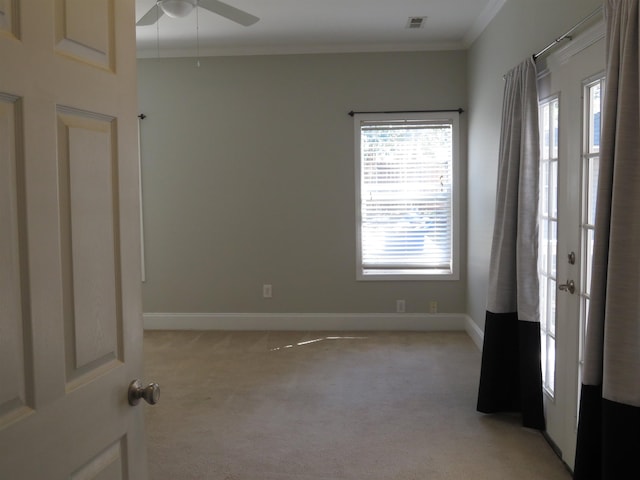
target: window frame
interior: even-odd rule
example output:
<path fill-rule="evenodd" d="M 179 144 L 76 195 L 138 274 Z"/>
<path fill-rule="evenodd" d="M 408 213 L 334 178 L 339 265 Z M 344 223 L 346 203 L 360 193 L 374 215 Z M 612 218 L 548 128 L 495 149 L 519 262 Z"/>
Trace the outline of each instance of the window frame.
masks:
<path fill-rule="evenodd" d="M 425 281 L 431 280 L 444 281 L 454 281 L 460 279 L 460 121 L 458 112 L 412 112 L 410 113 L 364 113 L 354 114 L 355 178 L 355 199 L 356 215 L 355 219 L 356 235 L 356 281 L 406 281 L 410 280 Z M 361 129 L 363 122 L 378 122 L 419 121 L 450 123 L 452 127 L 452 154 L 451 163 L 452 187 L 451 204 L 451 266 L 449 270 L 423 269 L 412 268 L 368 269 L 363 267 L 362 249 L 361 178 L 362 173 L 361 162 Z"/>

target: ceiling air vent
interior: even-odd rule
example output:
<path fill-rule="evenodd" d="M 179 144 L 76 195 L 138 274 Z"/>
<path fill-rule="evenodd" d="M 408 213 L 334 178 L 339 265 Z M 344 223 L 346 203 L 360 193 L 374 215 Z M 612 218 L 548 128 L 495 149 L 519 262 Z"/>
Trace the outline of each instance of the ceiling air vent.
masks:
<path fill-rule="evenodd" d="M 426 21 L 427 17 L 409 17 L 406 27 L 406 28 L 411 29 L 419 29 L 423 27 L 425 21 Z"/>

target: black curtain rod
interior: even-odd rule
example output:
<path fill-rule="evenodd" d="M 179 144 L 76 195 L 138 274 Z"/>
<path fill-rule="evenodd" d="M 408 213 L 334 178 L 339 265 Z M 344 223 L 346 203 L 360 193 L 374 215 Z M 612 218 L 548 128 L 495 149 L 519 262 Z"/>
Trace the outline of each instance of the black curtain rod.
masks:
<path fill-rule="evenodd" d="M 440 113 L 457 112 L 461 114 L 465 111 L 461 108 L 456 109 L 431 110 L 420 110 L 398 111 L 353 111 L 348 112 L 348 115 L 352 117 L 356 114 L 388 114 L 403 113 L 401 114 L 408 113 Z"/>
<path fill-rule="evenodd" d="M 571 34 L 590 20 L 594 17 L 599 14 L 603 11 L 603 7 L 599 6 L 590 14 L 571 28 L 570 30 L 556 39 L 551 43 L 537 53 L 535 53 L 532 57 L 534 61 L 558 44 L 564 40 L 572 40 Z"/>

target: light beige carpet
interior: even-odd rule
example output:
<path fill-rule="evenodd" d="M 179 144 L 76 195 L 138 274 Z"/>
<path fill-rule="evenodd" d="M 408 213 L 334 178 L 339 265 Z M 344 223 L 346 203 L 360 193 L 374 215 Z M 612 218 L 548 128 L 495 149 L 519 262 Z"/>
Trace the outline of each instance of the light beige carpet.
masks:
<path fill-rule="evenodd" d="M 485 416 L 475 411 L 480 354 L 465 333 L 374 333 L 146 332 L 145 337 L 146 378 L 158 382 L 163 390 L 159 404 L 146 410 L 151 480 L 215 479 L 220 480 L 446 480 L 451 479 L 498 480 L 568 480 L 570 475 L 539 433 L 519 427 L 519 419 L 508 416 Z"/>

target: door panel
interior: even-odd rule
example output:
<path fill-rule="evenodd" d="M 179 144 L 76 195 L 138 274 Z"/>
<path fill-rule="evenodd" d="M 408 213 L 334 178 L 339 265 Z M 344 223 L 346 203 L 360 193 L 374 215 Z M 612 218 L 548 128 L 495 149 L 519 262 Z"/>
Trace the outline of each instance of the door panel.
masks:
<path fill-rule="evenodd" d="M 114 47 L 115 43 L 114 34 L 114 0 L 56 0 L 55 13 L 56 51 L 60 54 L 65 55 L 83 62 L 113 71 L 114 65 Z"/>
<path fill-rule="evenodd" d="M 137 117 L 134 1 L 99 0 L 0 0 L 0 56 L 2 63 L 0 82 L 0 253 L 0 479 L 147 479 L 142 407 L 132 408 L 126 400 L 130 381 L 141 376 L 142 331 L 140 289 L 139 185 L 137 157 Z"/>
<path fill-rule="evenodd" d="M 5 232 L 0 237 L 0 262 L 3 267 L 0 271 L 0 386 L 0 427 L 28 413 L 33 407 L 33 378 L 28 360 L 33 354 L 28 328 L 29 322 L 29 308 L 28 287 L 24 273 L 27 263 L 26 250 L 22 244 L 25 237 L 24 198 L 24 172 L 20 144 L 20 104 L 19 98 L 0 94 L 0 224 Z"/>
<path fill-rule="evenodd" d="M 0 33 L 4 33 L 14 37 L 18 37 L 19 25 L 17 14 L 17 5 L 16 7 L 17 0 L 4 0 L 0 2 Z"/>
<path fill-rule="evenodd" d="M 122 360 L 121 319 L 119 239 L 116 234 L 119 221 L 117 207 L 117 169 L 112 118 L 58 107 L 58 161 L 60 192 L 60 209 L 62 240 L 62 259 L 67 383 L 75 387 L 80 379 L 89 380 L 107 369 L 118 367 Z"/>
<path fill-rule="evenodd" d="M 123 471 L 123 452 L 127 453 L 124 447 L 124 442 L 120 440 L 107 448 L 84 465 L 78 470 L 71 475 L 70 480 L 119 480 L 123 479 L 122 473 Z"/>

